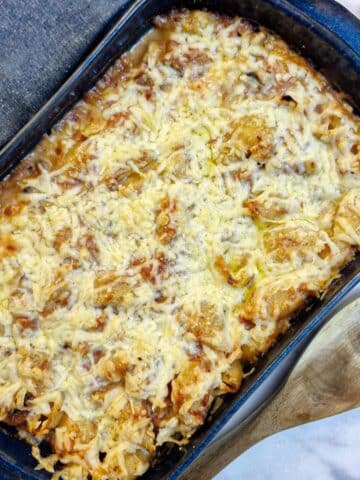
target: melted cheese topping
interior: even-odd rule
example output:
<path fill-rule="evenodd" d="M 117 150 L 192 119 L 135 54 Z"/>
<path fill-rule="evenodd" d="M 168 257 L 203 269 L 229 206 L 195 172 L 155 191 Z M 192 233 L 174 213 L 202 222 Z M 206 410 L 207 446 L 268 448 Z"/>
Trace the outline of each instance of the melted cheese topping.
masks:
<path fill-rule="evenodd" d="M 280 39 L 264 29 L 255 29 L 241 18 L 228 19 L 196 10 L 156 19 L 158 38 L 149 42 L 143 58 L 137 64 L 124 57 L 30 155 L 18 172 L 5 185 L 13 194 L 2 197 L 0 287 L 0 419 L 18 427 L 24 437 L 33 444 L 33 454 L 54 479 L 130 479 L 142 474 L 149 466 L 157 446 L 167 442 L 184 443 L 203 421 L 216 395 L 239 389 L 245 366 L 267 350 L 310 296 L 321 294 L 360 245 L 360 124 L 351 109 L 301 57 L 291 51 Z M 51 444 L 53 454 L 42 458 L 39 445 L 44 440 Z M 54 472 L 56 461 L 61 460 L 62 470 Z"/>

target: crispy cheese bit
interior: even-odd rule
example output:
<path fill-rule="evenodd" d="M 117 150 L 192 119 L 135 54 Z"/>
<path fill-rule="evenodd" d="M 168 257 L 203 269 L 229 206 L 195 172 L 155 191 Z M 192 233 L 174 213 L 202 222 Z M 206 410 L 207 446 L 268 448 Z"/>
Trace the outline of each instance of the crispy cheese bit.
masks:
<path fill-rule="evenodd" d="M 91 260 L 96 262 L 97 263 L 98 263 L 100 250 L 98 244 L 94 235 L 90 234 L 87 234 L 81 238 L 80 239 L 78 243 L 79 243 L 79 247 L 83 249 L 87 254 Z"/>
<path fill-rule="evenodd" d="M 243 367 L 241 361 L 237 358 L 230 366 L 222 375 L 222 379 L 223 385 L 220 387 L 222 392 L 234 392 L 238 391 L 241 385 L 244 374 L 243 373 Z"/>
<path fill-rule="evenodd" d="M 7 204 L 3 209 L 3 214 L 7 217 L 12 217 L 20 214 L 23 209 L 27 203 L 25 202 L 18 202 L 14 201 L 12 202 Z"/>
<path fill-rule="evenodd" d="M 247 319 L 262 319 L 271 318 L 274 322 L 288 318 L 292 314 L 301 308 L 305 301 L 311 293 L 310 289 L 306 285 L 301 284 L 296 287 L 291 284 L 287 286 L 284 278 L 284 285 L 270 284 L 260 285 L 255 287 L 250 297 L 245 303 L 239 317 L 241 322 Z"/>
<path fill-rule="evenodd" d="M 216 268 L 231 286 L 245 287 L 253 278 L 254 274 L 250 266 L 251 258 L 251 254 L 247 253 L 248 254 L 244 254 L 238 255 L 231 258 L 227 264 L 222 256 L 217 256 L 214 264 Z"/>
<path fill-rule="evenodd" d="M 95 437 L 97 428 L 92 422 L 74 422 L 65 414 L 55 429 L 55 434 L 53 440 L 53 446 L 56 453 L 60 456 L 78 452 L 76 451 L 81 451 L 81 447 L 89 443 Z"/>
<path fill-rule="evenodd" d="M 331 253 L 330 240 L 325 233 L 320 231 L 316 228 L 302 224 L 301 225 L 286 228 L 282 227 L 267 229 L 263 232 L 263 242 L 265 250 L 275 262 L 292 262 L 298 260 L 302 262 L 307 260 L 311 262 L 314 256 L 317 255 L 321 258 L 326 259 Z"/>
<path fill-rule="evenodd" d="M 36 323 L 37 323 L 35 319 L 27 317 L 28 316 L 15 316 L 14 321 L 14 323 L 18 325 L 20 329 L 20 330 L 35 329 L 36 327 Z"/>
<path fill-rule="evenodd" d="M 2 259 L 13 256 L 17 252 L 18 248 L 17 242 L 15 240 L 12 235 L 1 235 L 0 233 L 0 259 Z"/>
<path fill-rule="evenodd" d="M 126 277 L 124 276 L 120 276 L 113 271 L 103 271 L 96 274 L 94 285 L 96 293 L 95 300 L 95 305 L 104 308 L 109 305 L 109 306 L 118 307 L 126 301 L 127 297 L 131 297 L 131 287 Z"/>
<path fill-rule="evenodd" d="M 27 417 L 27 428 L 34 436 L 39 437 L 47 434 L 56 427 L 58 426 L 62 419 L 64 414 L 61 409 L 62 405 L 62 396 L 59 392 L 53 394 L 49 400 L 48 407 L 49 412 L 46 412 L 46 415 L 39 413 L 35 415 L 33 414 Z"/>
<path fill-rule="evenodd" d="M 13 410 L 8 413 L 6 417 L 3 421 L 8 425 L 18 427 L 24 424 L 29 413 L 29 411 L 27 410 Z"/>
<path fill-rule="evenodd" d="M 54 289 L 47 300 L 41 314 L 45 317 L 55 312 L 57 309 L 66 307 L 69 303 L 71 295 L 71 291 L 65 285 Z"/>
<path fill-rule="evenodd" d="M 156 233 L 159 238 L 161 244 L 166 245 L 170 243 L 174 239 L 176 235 L 176 227 L 172 220 L 172 216 L 173 216 L 177 209 L 177 205 L 176 201 L 171 201 L 167 196 L 160 201 L 160 205 L 156 213 Z"/>
<path fill-rule="evenodd" d="M 64 227 L 57 232 L 54 240 L 53 245 L 56 250 L 59 250 L 63 244 L 69 241 L 72 237 L 72 232 L 71 228 L 67 227 Z"/>
<path fill-rule="evenodd" d="M 265 120 L 261 116 L 253 115 L 247 115 L 242 117 L 235 123 L 233 131 L 231 135 L 231 143 L 239 144 L 240 148 L 244 150 L 247 157 L 253 156 L 252 157 L 259 161 L 266 161 L 271 155 L 273 150 L 272 135 L 272 131 L 266 124 Z"/>
<path fill-rule="evenodd" d="M 101 111 L 94 105 L 89 104 L 89 101 L 84 108 L 78 112 L 81 119 L 78 124 L 80 133 L 85 137 L 90 137 L 102 131 L 106 126 L 106 121 L 103 116 Z"/>
<path fill-rule="evenodd" d="M 109 381 L 114 382 L 123 382 L 125 379 L 125 375 L 130 367 L 127 356 L 118 351 L 112 358 L 100 358 L 98 361 L 98 365 L 97 369 L 103 377 Z"/>
<path fill-rule="evenodd" d="M 196 361 L 189 362 L 187 366 L 171 384 L 172 390 L 171 399 L 175 409 L 178 413 L 179 417 L 184 421 L 185 427 L 192 428 L 202 424 L 211 405 L 212 397 L 209 393 L 204 393 L 198 392 L 196 396 L 191 393 L 191 389 L 194 384 L 203 385 L 207 383 L 209 379 L 210 362 L 206 359 L 202 359 L 200 362 Z"/>
<path fill-rule="evenodd" d="M 359 247 L 360 243 L 360 189 L 353 189 L 343 197 L 340 202 L 334 220 L 334 239 L 341 242 L 354 246 Z"/>
<path fill-rule="evenodd" d="M 202 302 L 198 313 L 192 312 L 180 311 L 178 318 L 179 323 L 184 326 L 187 331 L 192 333 L 196 338 L 198 340 L 205 344 L 216 346 L 217 341 L 220 333 L 224 327 L 224 321 L 216 310 L 215 306 L 205 301 Z"/>
<path fill-rule="evenodd" d="M 245 202 L 245 206 L 247 209 L 250 216 L 255 220 L 260 220 L 264 222 L 278 220 L 282 219 L 288 212 L 286 205 L 286 198 L 279 198 L 275 197 L 265 198 L 258 197 L 256 198 L 251 198 Z"/>

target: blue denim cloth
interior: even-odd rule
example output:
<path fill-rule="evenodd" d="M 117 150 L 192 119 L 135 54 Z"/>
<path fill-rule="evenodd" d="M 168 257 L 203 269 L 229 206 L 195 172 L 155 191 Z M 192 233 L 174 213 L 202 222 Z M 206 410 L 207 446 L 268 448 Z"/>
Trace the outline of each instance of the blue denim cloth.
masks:
<path fill-rule="evenodd" d="M 7 142 L 16 131 L 28 121 L 31 117 L 54 92 L 75 68 L 79 62 L 93 47 L 99 37 L 108 30 L 117 17 L 124 0 L 0 0 L 0 146 Z"/>

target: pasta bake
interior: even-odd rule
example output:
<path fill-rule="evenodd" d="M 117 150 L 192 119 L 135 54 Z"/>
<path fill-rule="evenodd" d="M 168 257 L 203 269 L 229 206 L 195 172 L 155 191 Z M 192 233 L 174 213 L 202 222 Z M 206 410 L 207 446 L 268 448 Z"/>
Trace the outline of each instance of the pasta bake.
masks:
<path fill-rule="evenodd" d="M 325 79 L 276 35 L 241 18 L 230 18 L 203 11 L 182 11 L 154 19 L 154 29 L 134 51 L 122 57 L 2 184 L 0 196 L 0 421 L 16 427 L 20 436 L 30 443 L 39 466 L 52 474 L 52 480 L 131 480 L 147 471 L 158 447 L 170 441 L 182 445 L 203 424 L 217 396 L 238 391 L 249 367 L 288 329 L 291 319 L 313 297 L 320 296 L 360 247 L 360 122 L 341 94 L 333 90 Z M 44 454 L 42 445 L 49 445 L 51 452 Z"/>

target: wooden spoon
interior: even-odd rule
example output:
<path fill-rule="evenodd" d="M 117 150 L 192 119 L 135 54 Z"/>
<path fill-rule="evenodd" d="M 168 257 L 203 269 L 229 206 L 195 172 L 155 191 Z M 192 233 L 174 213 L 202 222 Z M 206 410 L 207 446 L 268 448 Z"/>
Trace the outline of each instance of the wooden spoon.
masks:
<path fill-rule="evenodd" d="M 237 427 L 212 443 L 181 478 L 183 480 L 209 480 L 243 452 L 261 440 L 284 429 L 340 413 L 360 405 L 360 298 L 358 298 L 335 315 L 322 329 L 308 346 L 280 391 L 265 407 L 265 408 L 244 426 Z"/>

